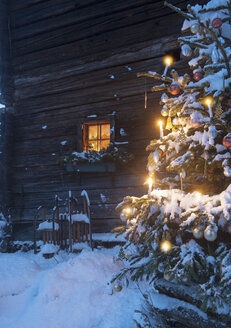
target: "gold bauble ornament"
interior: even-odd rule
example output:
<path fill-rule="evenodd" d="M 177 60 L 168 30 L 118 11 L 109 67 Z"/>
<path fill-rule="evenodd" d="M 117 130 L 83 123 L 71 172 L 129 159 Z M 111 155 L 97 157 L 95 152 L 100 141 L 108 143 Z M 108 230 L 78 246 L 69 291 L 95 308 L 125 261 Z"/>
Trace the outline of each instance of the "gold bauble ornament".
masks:
<path fill-rule="evenodd" d="M 167 130 L 171 130 L 173 128 L 171 118 L 172 117 L 168 116 L 166 127 Z"/>
<path fill-rule="evenodd" d="M 203 230 L 197 227 L 195 228 L 194 228 L 193 232 L 193 236 L 197 239 L 201 239 L 203 236 Z"/>
<path fill-rule="evenodd" d="M 114 291 L 119 292 L 121 291 L 123 287 L 122 286 L 120 283 L 115 283 L 113 287 Z"/>
<path fill-rule="evenodd" d="M 162 107 L 161 114 L 161 115 L 165 117 L 168 116 L 169 112 L 167 109 L 163 108 Z"/>

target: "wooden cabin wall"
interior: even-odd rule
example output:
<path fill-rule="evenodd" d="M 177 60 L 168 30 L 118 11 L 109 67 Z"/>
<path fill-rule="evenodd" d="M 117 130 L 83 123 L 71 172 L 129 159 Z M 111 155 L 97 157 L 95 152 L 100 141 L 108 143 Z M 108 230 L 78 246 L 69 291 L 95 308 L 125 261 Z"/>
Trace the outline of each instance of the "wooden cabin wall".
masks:
<path fill-rule="evenodd" d="M 32 222 L 35 209 L 43 203 L 52 210 L 55 195 L 59 196 L 63 203 L 70 189 L 78 199 L 82 189 L 86 189 L 90 196 L 94 231 L 109 231 L 116 225 L 120 224 L 119 215 L 115 210 L 116 204 L 122 200 L 125 195 L 142 195 L 146 190 L 143 185 L 146 174 L 145 170 L 147 154 L 144 150 L 150 139 L 158 136 L 159 99 L 160 95 L 148 93 L 148 109 L 144 111 L 144 79 L 135 77 L 138 72 L 150 70 L 161 72 L 164 68 L 162 64 L 162 58 L 165 53 L 179 47 L 176 40 L 180 32 L 182 18 L 163 5 L 164 1 L 140 0 L 10 0 L 10 19 L 12 62 L 14 71 L 15 97 L 14 109 L 15 113 L 14 131 L 15 141 L 14 145 L 12 201 L 11 209 L 16 226 L 26 222 Z M 80 150 L 82 139 L 81 122 L 90 115 L 111 115 L 113 112 L 115 119 L 115 138 L 117 142 L 129 142 L 128 149 L 136 156 L 127 169 L 118 170 L 114 173 L 68 173 L 59 162 L 63 152 L 70 150 Z M 185 9 L 187 1 L 175 0 L 170 2 Z M 186 62 L 176 63 L 176 68 L 184 70 Z M 153 80 L 147 80 L 147 87 L 150 92 Z M 124 129 L 128 136 L 120 136 L 120 128 Z M 61 141 L 68 141 L 63 147 Z"/>
<path fill-rule="evenodd" d="M 8 4 L 7 0 L 2 0 L 0 3 L 0 210 L 7 218 L 9 205 L 12 204 L 11 183 L 11 178 L 12 174 L 11 169 L 12 158 L 13 138 L 13 78 L 10 60 L 10 40 L 8 20 L 9 15 L 8 8 Z"/>

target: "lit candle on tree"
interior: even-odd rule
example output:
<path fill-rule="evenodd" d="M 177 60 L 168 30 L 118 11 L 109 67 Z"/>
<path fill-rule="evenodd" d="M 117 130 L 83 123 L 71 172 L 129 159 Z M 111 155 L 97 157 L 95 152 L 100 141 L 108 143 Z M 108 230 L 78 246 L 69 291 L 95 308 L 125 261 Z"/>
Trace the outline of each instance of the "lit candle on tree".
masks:
<path fill-rule="evenodd" d="M 150 177 L 146 180 L 145 184 L 148 184 L 148 194 L 150 195 L 152 191 L 153 186 L 153 182 L 154 182 L 152 177 Z"/>
<path fill-rule="evenodd" d="M 180 172 L 180 180 L 181 190 L 183 190 L 183 174 L 184 173 Z"/>
<path fill-rule="evenodd" d="M 163 122 L 161 121 L 159 121 L 160 131 L 160 138 L 163 138 Z"/>
<path fill-rule="evenodd" d="M 163 62 L 164 60 L 165 68 L 163 75 L 164 77 L 167 73 L 168 69 L 173 63 L 173 58 L 171 56 L 167 55 L 166 57 L 165 55 Z"/>
<path fill-rule="evenodd" d="M 160 248 L 162 252 L 167 253 L 171 251 L 172 247 L 172 245 L 170 241 L 166 240 L 162 242 L 160 246 Z"/>
<path fill-rule="evenodd" d="M 213 101 L 211 97 L 207 97 L 205 100 L 206 105 L 208 106 L 209 114 L 210 118 L 212 118 L 213 117 L 212 106 Z"/>

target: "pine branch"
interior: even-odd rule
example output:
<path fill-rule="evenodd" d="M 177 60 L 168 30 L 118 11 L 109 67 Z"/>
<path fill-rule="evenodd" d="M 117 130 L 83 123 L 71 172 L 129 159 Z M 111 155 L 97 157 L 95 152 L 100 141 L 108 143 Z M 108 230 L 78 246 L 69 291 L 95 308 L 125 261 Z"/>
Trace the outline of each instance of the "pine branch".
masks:
<path fill-rule="evenodd" d="M 139 73 L 138 72 L 137 77 L 149 77 L 154 78 L 158 80 L 160 80 L 164 82 L 172 83 L 173 81 L 174 80 L 170 78 L 159 74 L 155 72 L 145 72 L 143 73 Z"/>
<path fill-rule="evenodd" d="M 207 9 L 203 9 L 198 12 L 200 13 L 215 12 L 217 12 L 218 10 L 227 9 L 227 6 L 217 6 L 219 7 L 210 8 L 209 10 Z"/>
<path fill-rule="evenodd" d="M 199 17 L 197 17 L 197 16 L 191 7 L 192 6 L 188 6 L 188 10 L 193 17 L 193 18 L 197 20 L 202 28 L 203 28 L 212 36 L 216 43 L 219 49 L 220 49 L 226 64 L 226 66 L 228 73 L 228 77 L 230 77 L 231 75 L 230 67 L 229 65 L 229 61 L 226 53 L 218 37 L 214 31 L 213 29 L 209 28 L 209 24 L 207 25 L 200 21 Z"/>
<path fill-rule="evenodd" d="M 170 73 L 175 81 L 178 81 L 179 77 L 178 72 L 177 74 L 176 70 L 172 69 Z"/>
<path fill-rule="evenodd" d="M 165 7 L 166 6 L 173 10 L 182 16 L 189 20 L 193 19 L 191 18 L 193 17 L 188 14 L 184 12 L 180 9 L 179 8 L 174 6 L 166 1 L 164 3 Z"/>
<path fill-rule="evenodd" d="M 153 92 L 158 91 L 162 91 L 167 89 L 167 86 L 165 85 L 158 85 L 160 86 L 156 86 L 152 87 L 151 91 Z"/>
<path fill-rule="evenodd" d="M 207 46 L 197 42 L 192 41 L 194 42 L 188 40 L 183 37 L 179 37 L 178 40 L 183 42 L 189 45 L 191 45 L 195 47 L 197 47 L 203 49 L 208 49 L 208 48 Z"/>

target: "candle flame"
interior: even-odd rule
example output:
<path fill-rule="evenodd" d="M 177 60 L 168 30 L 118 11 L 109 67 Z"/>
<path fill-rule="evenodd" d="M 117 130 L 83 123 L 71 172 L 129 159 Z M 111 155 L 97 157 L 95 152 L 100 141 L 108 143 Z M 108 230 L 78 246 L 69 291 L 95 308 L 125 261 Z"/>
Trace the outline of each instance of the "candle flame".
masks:
<path fill-rule="evenodd" d="M 196 197 L 197 200 L 200 201 L 201 197 L 202 194 L 198 191 L 195 191 L 194 193 Z"/>
<path fill-rule="evenodd" d="M 130 207 L 126 207 L 124 210 L 124 212 L 128 215 L 132 214 L 131 213 L 131 208 Z"/>
<path fill-rule="evenodd" d="M 164 122 L 160 121 L 158 123 L 161 128 L 163 124 L 163 123 Z"/>
<path fill-rule="evenodd" d="M 213 102 L 213 98 L 211 97 L 206 97 L 204 101 L 206 102 L 204 103 L 208 106 L 211 106 Z"/>
<path fill-rule="evenodd" d="M 164 61 L 163 59 L 165 65 L 167 66 L 171 66 L 173 63 L 173 57 L 168 55 L 164 57 Z"/>
<path fill-rule="evenodd" d="M 172 246 L 171 242 L 166 240 L 167 241 L 163 241 L 160 245 L 161 250 L 165 253 L 168 253 L 170 250 L 171 252 Z"/>
<path fill-rule="evenodd" d="M 152 186 L 153 182 L 153 180 L 150 176 L 146 181 L 145 184 L 149 184 L 147 185 Z"/>

